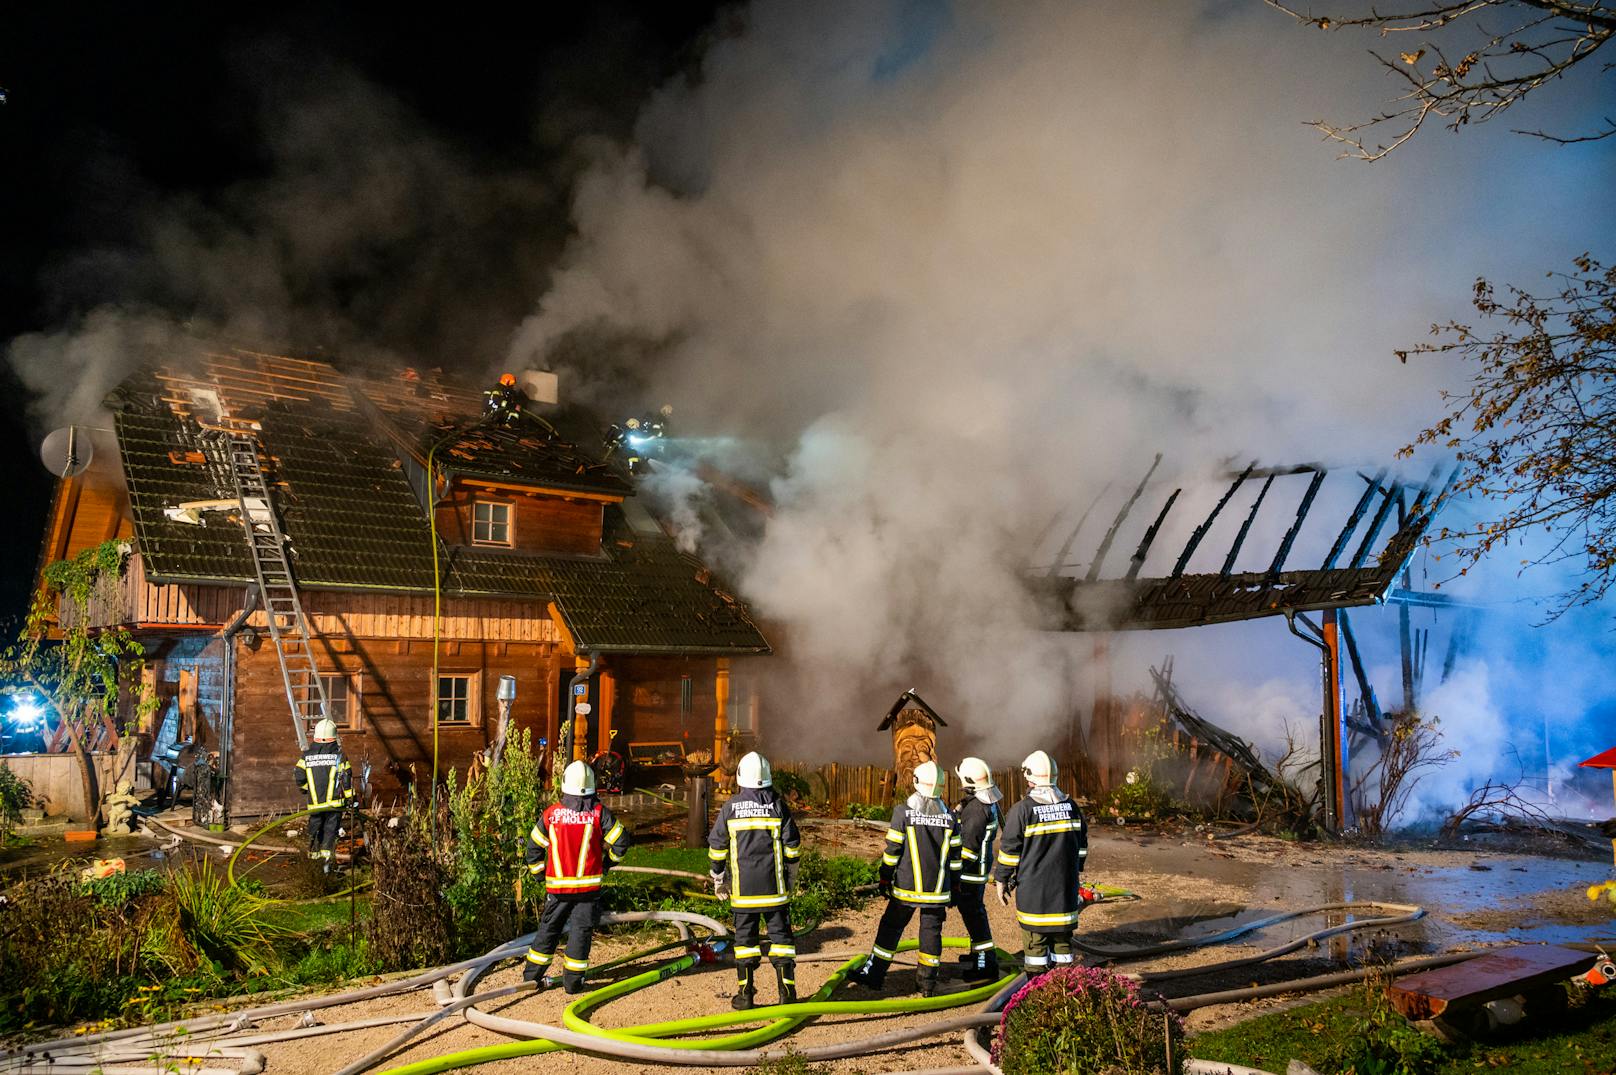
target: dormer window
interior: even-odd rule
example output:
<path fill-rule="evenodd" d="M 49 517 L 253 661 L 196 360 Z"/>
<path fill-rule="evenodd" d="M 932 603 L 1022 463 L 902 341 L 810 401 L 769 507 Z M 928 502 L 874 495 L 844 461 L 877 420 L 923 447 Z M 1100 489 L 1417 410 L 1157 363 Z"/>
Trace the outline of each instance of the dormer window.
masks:
<path fill-rule="evenodd" d="M 512 507 L 510 503 L 485 500 L 476 500 L 473 506 L 473 544 L 510 547 L 514 544 L 512 533 Z"/>

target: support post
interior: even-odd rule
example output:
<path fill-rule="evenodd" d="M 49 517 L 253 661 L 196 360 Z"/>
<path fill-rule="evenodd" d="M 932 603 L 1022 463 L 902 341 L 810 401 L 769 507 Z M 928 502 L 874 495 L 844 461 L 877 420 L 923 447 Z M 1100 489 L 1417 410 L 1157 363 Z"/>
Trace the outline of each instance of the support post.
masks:
<path fill-rule="evenodd" d="M 715 681 L 715 708 L 713 754 L 714 764 L 722 766 L 726 759 L 726 751 L 729 728 L 728 711 L 731 686 L 731 663 L 729 658 L 718 658 L 716 662 Z"/>
<path fill-rule="evenodd" d="M 1323 612 L 1323 701 L 1321 740 L 1327 824 L 1336 833 L 1350 825 L 1350 805 L 1347 794 L 1347 775 L 1350 765 L 1348 732 L 1342 700 L 1341 653 L 1341 636 L 1338 610 L 1330 609 Z"/>
<path fill-rule="evenodd" d="M 686 847 L 691 849 L 706 847 L 708 834 L 707 822 L 709 817 L 713 782 L 711 776 L 701 772 L 686 770 L 688 803 Z"/>
<path fill-rule="evenodd" d="M 1113 705 L 1110 649 L 1111 637 L 1109 633 L 1096 633 L 1093 637 L 1093 699 L 1091 713 L 1089 744 L 1095 753 L 1094 764 L 1102 790 L 1110 790 L 1119 782 L 1120 750 L 1117 715 Z"/>

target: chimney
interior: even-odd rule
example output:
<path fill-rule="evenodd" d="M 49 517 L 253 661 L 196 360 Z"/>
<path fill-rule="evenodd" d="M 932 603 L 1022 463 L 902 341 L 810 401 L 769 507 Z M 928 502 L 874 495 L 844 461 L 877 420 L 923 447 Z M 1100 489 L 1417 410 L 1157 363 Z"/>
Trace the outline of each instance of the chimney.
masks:
<path fill-rule="evenodd" d="M 556 373 L 546 370 L 525 370 L 518 376 L 518 383 L 530 402 L 539 403 L 555 404 L 559 402 L 558 387 L 558 377 Z"/>

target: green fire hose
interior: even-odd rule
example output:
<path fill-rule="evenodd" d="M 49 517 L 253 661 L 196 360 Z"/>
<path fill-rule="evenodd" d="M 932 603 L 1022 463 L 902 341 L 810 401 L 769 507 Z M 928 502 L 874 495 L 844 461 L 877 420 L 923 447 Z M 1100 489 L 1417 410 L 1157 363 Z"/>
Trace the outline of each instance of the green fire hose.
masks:
<path fill-rule="evenodd" d="M 943 1010 L 988 1001 L 1014 977 L 948 995 L 860 1001 L 833 1001 L 829 998 L 850 972 L 864 961 L 865 955 L 854 956 L 837 969 L 811 999 L 798 1003 L 613 1029 L 595 1026 L 587 1016 L 611 1001 L 663 981 L 699 964 L 702 958 L 692 952 L 659 967 L 589 993 L 568 1005 L 562 1019 L 569 1030 L 600 1039 L 603 1052 L 609 1052 L 613 1044 L 695 1050 L 743 1050 L 774 1041 L 818 1016 L 864 1014 L 913 1013 Z M 494 1061 L 562 1051 L 570 1047 L 543 1038 L 464 1050 L 390 1069 L 382 1075 L 430 1075 Z M 716 1038 L 682 1038 L 678 1036 L 712 1031 L 766 1019 L 764 1025 L 742 1033 Z M 945 947 L 967 948 L 970 942 L 963 938 L 944 938 Z M 919 947 L 916 940 L 901 941 L 897 951 L 911 951 Z"/>

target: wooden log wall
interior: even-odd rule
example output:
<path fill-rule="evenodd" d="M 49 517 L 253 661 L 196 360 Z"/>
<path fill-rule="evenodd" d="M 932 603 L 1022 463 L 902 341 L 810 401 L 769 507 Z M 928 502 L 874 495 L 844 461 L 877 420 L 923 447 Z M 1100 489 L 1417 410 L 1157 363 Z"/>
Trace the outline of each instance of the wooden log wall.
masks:
<path fill-rule="evenodd" d="M 687 753 L 714 748 L 714 723 L 717 715 L 716 677 L 717 665 L 715 658 L 645 657 L 612 657 L 609 663 L 616 680 L 612 725 L 619 730 L 615 750 L 627 757 L 629 742 L 681 742 Z M 690 679 L 690 707 L 688 713 L 682 710 L 683 679 Z"/>
<path fill-rule="evenodd" d="M 473 504 L 479 500 L 510 504 L 512 549 L 525 552 L 596 556 L 600 554 L 603 526 L 603 502 L 592 499 L 570 499 L 517 489 L 468 488 L 457 483 L 437 509 L 437 526 L 442 540 L 451 545 L 473 545 Z"/>
<path fill-rule="evenodd" d="M 141 555 L 130 555 L 120 580 L 97 593 L 89 605 L 92 626 L 124 625 L 140 629 L 174 628 L 218 631 L 239 613 L 248 592 L 247 585 L 155 584 L 148 580 Z M 314 631 L 324 634 L 385 638 L 431 639 L 433 632 L 433 597 L 429 594 L 391 594 L 305 589 L 301 594 Z M 443 602 L 440 631 L 444 639 L 552 643 L 560 639 L 545 602 L 486 598 L 446 597 Z M 261 630 L 266 626 L 261 610 L 248 619 L 249 624 Z"/>
<path fill-rule="evenodd" d="M 372 765 L 371 790 L 383 803 L 402 799 L 405 785 L 413 780 L 424 791 L 432 771 L 432 647 L 430 642 L 349 637 L 321 639 L 316 655 L 322 669 L 349 675 L 356 691 L 349 701 L 358 704 L 362 729 L 341 732 L 342 747 L 356 769 L 367 760 Z M 236 642 L 237 678 L 230 800 L 231 816 L 254 816 L 298 808 L 293 767 L 298 750 L 276 655 L 266 638 L 254 648 Z M 495 692 L 501 675 L 515 675 L 519 694 L 513 714 L 513 733 L 527 727 L 535 741 L 549 734 L 559 687 L 552 643 L 448 642 L 439 657 L 440 675 L 473 675 L 478 714 L 472 726 L 439 726 L 439 779 L 452 768 L 464 774 L 474 752 L 485 748 L 494 733 L 498 714 Z"/>

